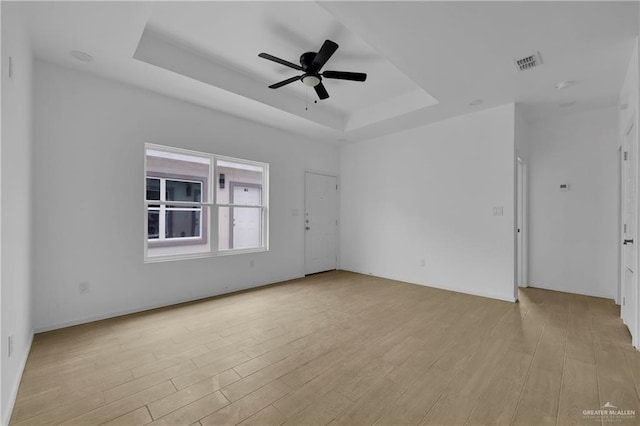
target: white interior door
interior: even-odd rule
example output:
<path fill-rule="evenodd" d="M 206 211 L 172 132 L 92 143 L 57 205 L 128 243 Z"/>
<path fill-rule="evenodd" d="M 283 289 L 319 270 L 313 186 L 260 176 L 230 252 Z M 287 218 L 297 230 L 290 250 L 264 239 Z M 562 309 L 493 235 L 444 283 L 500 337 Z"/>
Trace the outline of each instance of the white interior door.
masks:
<path fill-rule="evenodd" d="M 623 145 L 622 190 L 623 237 L 621 277 L 622 281 L 622 293 L 621 316 L 623 321 L 627 326 L 632 336 L 634 346 L 638 345 L 637 336 L 638 315 L 637 311 L 638 303 L 637 276 L 636 272 L 637 264 L 637 165 L 637 145 L 635 124 L 632 124 L 626 132 Z"/>
<path fill-rule="evenodd" d="M 307 172 L 305 176 L 305 275 L 336 269 L 337 265 L 336 247 L 337 221 L 337 177 L 329 176 Z"/>
<path fill-rule="evenodd" d="M 261 230 L 262 222 L 261 218 L 262 212 L 260 208 L 248 208 L 234 207 L 232 218 L 232 248 L 236 249 L 261 247 Z M 233 193 L 233 203 L 240 205 L 259 205 L 261 200 L 261 188 L 254 186 L 245 186 L 240 184 L 234 186 Z"/>
<path fill-rule="evenodd" d="M 517 216 L 516 214 L 517 251 L 516 255 L 517 261 L 517 285 L 520 287 L 526 287 L 528 274 L 527 269 L 528 265 L 527 242 L 527 201 L 528 197 L 527 190 L 527 182 L 526 165 L 519 157 L 517 160 Z"/>

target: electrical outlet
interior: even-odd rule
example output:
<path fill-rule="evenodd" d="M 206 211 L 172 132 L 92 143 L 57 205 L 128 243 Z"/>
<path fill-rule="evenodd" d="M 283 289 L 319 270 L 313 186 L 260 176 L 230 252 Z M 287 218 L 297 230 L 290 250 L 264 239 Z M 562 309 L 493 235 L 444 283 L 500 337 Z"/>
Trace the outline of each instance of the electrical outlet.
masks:
<path fill-rule="evenodd" d="M 493 212 L 492 210 L 493 216 L 503 216 L 503 206 L 496 206 L 494 207 L 493 208 Z"/>
<path fill-rule="evenodd" d="M 8 357 L 11 357 L 13 352 L 13 336 L 12 334 L 8 336 Z"/>
<path fill-rule="evenodd" d="M 78 292 L 80 295 L 84 295 L 89 293 L 90 291 L 90 283 L 87 281 L 79 283 L 78 288 Z"/>
<path fill-rule="evenodd" d="M 253 259 L 251 259 L 249 263 L 249 265 L 252 269 L 253 268 L 255 264 Z"/>
<path fill-rule="evenodd" d="M 421 267 L 425 267 L 426 265 L 426 261 L 423 257 L 420 261 L 420 265 Z"/>

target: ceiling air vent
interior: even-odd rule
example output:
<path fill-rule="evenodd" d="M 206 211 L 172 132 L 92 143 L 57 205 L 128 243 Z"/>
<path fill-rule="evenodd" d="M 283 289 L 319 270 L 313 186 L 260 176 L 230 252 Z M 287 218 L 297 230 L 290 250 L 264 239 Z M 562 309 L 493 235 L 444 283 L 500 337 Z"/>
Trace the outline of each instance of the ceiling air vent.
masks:
<path fill-rule="evenodd" d="M 542 61 L 539 52 L 535 52 L 530 55 L 520 59 L 514 60 L 514 64 L 519 71 L 524 71 L 531 68 L 541 65 Z"/>

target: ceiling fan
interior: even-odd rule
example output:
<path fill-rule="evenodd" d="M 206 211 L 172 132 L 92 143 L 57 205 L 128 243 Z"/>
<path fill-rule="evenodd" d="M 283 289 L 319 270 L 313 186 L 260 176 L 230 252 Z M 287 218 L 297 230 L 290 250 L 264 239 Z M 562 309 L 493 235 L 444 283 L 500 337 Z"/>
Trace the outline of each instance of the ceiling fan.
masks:
<path fill-rule="evenodd" d="M 320 99 L 326 99 L 330 96 L 322 83 L 322 78 L 346 80 L 364 82 L 367 77 L 367 73 L 362 73 L 339 71 L 329 71 L 319 72 L 339 47 L 336 43 L 330 40 L 326 40 L 318 52 L 307 52 L 302 54 L 299 59 L 300 65 L 295 64 L 266 53 L 261 53 L 257 56 L 303 72 L 304 74 L 287 79 L 269 86 L 273 90 L 296 81 L 301 80 L 306 86 L 313 87 Z"/>

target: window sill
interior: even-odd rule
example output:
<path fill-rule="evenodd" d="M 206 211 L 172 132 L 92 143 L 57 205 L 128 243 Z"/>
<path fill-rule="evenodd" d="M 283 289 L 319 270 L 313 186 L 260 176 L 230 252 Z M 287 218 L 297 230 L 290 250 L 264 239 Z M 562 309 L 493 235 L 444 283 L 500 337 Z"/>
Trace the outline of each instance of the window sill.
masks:
<path fill-rule="evenodd" d="M 207 245 L 207 238 L 197 237 L 192 238 L 187 238 L 165 239 L 162 240 L 158 239 L 148 239 L 148 247 L 151 249 L 155 248 L 170 247 L 180 246 L 201 245 Z"/>
<path fill-rule="evenodd" d="M 144 259 L 144 263 L 157 263 L 174 261 L 196 259 L 228 256 L 246 254 L 265 252 L 270 250 L 267 248 L 257 248 L 253 249 L 248 249 L 226 250 L 213 253 L 209 252 L 205 253 L 198 253 L 179 255 L 163 256 L 147 257 Z"/>

